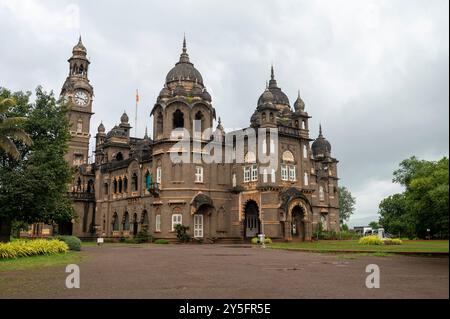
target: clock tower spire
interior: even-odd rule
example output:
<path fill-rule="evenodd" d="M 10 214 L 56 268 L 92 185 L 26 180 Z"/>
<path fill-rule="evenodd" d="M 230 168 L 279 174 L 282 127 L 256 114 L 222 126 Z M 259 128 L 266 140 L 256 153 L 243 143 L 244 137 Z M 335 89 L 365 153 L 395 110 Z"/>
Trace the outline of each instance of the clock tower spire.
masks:
<path fill-rule="evenodd" d="M 87 48 L 83 45 L 81 35 L 78 42 L 73 48 L 72 55 L 69 59 L 69 73 L 63 86 L 61 92 L 61 97 L 69 109 L 68 115 L 69 117 L 71 138 L 69 144 L 69 149 L 66 158 L 70 164 L 76 166 L 87 163 L 88 159 L 90 133 L 90 121 L 92 114 L 92 104 L 94 93 L 88 78 L 88 74 L 90 62 L 87 57 Z"/>

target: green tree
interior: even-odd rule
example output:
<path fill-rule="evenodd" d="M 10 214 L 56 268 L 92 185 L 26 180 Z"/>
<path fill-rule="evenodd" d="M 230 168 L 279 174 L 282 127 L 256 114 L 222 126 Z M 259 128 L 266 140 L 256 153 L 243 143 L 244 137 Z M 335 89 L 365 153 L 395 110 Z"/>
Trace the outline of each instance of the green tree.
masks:
<path fill-rule="evenodd" d="M 27 121 L 23 125 L 25 131 L 31 138 L 33 143 L 28 145 L 19 141 L 14 141 L 18 151 L 21 155 L 21 159 L 17 160 L 5 152 L 0 152 L 0 241 L 8 241 L 10 235 L 12 222 L 19 221 L 27 223 L 42 222 L 49 223 L 66 221 L 72 219 L 74 215 L 72 204 L 67 195 L 68 186 L 72 178 L 72 170 L 64 158 L 68 148 L 67 143 L 70 137 L 68 127 L 67 109 L 57 103 L 52 93 L 46 93 L 39 86 L 36 90 L 36 99 L 34 103 L 29 103 L 30 93 L 20 93 L 11 94 L 7 89 L 0 89 L 0 96 L 4 98 L 14 98 L 17 102 L 10 110 L 12 116 L 26 117 Z"/>
<path fill-rule="evenodd" d="M 31 140 L 27 133 L 24 131 L 23 126 L 27 118 L 23 117 L 11 116 L 9 113 L 9 109 L 14 107 L 16 104 L 15 98 L 7 98 L 0 96 L 0 151 L 3 151 L 16 160 L 20 158 L 20 154 L 18 150 L 14 141 L 19 141 L 29 145 L 31 144 Z"/>
<path fill-rule="evenodd" d="M 371 227 L 373 229 L 378 229 L 379 227 L 379 223 L 377 221 L 373 221 L 369 223 L 369 227 Z"/>
<path fill-rule="evenodd" d="M 401 232 L 406 234 L 411 237 L 416 237 L 425 238 L 428 234 L 427 229 L 430 229 L 431 233 L 434 237 L 444 238 L 448 238 L 449 206 L 449 160 L 445 157 L 437 161 L 418 160 L 415 156 L 401 162 L 399 168 L 394 173 L 393 181 L 400 184 L 405 187 L 404 193 L 394 195 L 382 201 L 380 208 L 381 222 L 388 232 L 394 233 Z"/>
<path fill-rule="evenodd" d="M 356 199 L 355 199 L 347 188 L 343 186 L 339 187 L 338 186 L 339 202 L 339 213 L 340 221 L 341 225 L 348 221 L 350 217 L 353 213 L 355 209 Z"/>

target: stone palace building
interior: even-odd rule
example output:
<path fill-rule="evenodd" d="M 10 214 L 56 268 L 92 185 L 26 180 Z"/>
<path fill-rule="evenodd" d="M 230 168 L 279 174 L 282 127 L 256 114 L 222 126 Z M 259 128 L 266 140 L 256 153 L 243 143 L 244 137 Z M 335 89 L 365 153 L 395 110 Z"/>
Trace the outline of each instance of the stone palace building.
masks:
<path fill-rule="evenodd" d="M 244 161 L 213 163 L 196 162 L 176 163 L 170 159 L 173 153 L 192 155 L 199 154 L 214 136 L 234 133 L 224 131 L 200 72 L 195 68 L 188 55 L 185 39 L 179 60 L 168 73 L 150 115 L 153 121 L 153 134 L 142 137 L 132 137 L 128 114 L 122 114 L 119 123 L 108 130 L 101 122 L 95 136 L 95 160 L 89 163 L 90 120 L 94 110 L 93 99 L 94 91 L 88 75 L 90 62 L 87 57 L 87 51 L 80 38 L 69 60 L 69 73 L 61 91 L 61 97 L 70 107 L 71 138 L 67 160 L 78 169 L 70 192 L 78 218 L 58 227 L 58 233 L 71 233 L 82 238 L 97 237 L 132 237 L 142 230 L 149 233 L 154 238 L 176 239 L 175 225 L 180 223 L 189 227 L 188 233 L 193 238 L 209 242 L 220 240 L 238 241 L 252 238 L 261 233 L 278 240 L 310 240 L 319 223 L 327 230 L 339 230 L 339 214 L 337 160 L 331 156 L 331 145 L 320 132 L 316 139 L 309 138 L 310 117 L 299 94 L 292 107 L 288 98 L 278 85 L 272 67 L 270 81 L 258 100 L 250 120 L 249 128 L 270 128 L 279 130 L 276 145 L 269 137 L 263 140 L 263 151 L 278 154 L 276 169 L 261 174 L 256 153 L 244 145 Z M 187 148 L 176 147 L 185 132 L 190 134 Z M 206 137 L 195 132 L 211 128 L 214 134 Z M 235 147 L 224 140 L 215 147 Z"/>

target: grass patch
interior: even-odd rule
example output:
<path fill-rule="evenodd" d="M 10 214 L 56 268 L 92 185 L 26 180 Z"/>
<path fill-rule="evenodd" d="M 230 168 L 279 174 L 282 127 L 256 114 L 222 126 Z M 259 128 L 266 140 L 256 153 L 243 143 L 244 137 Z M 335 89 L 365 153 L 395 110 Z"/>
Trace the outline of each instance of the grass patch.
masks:
<path fill-rule="evenodd" d="M 23 257 L 15 259 L 0 259 L 0 272 L 7 271 L 27 270 L 30 269 L 44 267 L 64 265 L 71 264 L 77 264 L 83 261 L 86 257 L 81 254 L 83 253 L 70 251 L 69 252 L 50 255 L 42 255 L 26 257 Z"/>
<path fill-rule="evenodd" d="M 360 245 L 357 240 L 322 240 L 317 242 L 280 243 L 276 243 L 266 246 L 275 249 L 281 249 L 307 251 L 318 252 L 342 252 L 347 251 L 366 252 L 377 253 L 379 257 L 382 254 L 401 252 L 422 253 L 449 253 L 449 240 L 440 240 L 422 241 L 418 240 L 404 241 L 402 245 Z"/>

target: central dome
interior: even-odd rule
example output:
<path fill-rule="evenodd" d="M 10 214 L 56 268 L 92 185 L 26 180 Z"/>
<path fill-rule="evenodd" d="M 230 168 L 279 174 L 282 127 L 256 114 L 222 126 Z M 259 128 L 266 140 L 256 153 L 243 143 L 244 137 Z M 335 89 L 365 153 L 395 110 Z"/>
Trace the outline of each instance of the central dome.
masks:
<path fill-rule="evenodd" d="M 273 100 L 272 103 L 275 104 L 287 105 L 288 106 L 290 105 L 289 100 L 287 96 L 277 85 L 277 83 L 275 79 L 274 74 L 273 66 L 272 65 L 271 72 L 271 79 L 267 88 L 273 96 Z M 258 101 L 258 105 L 260 105 L 264 102 L 263 99 L 264 93 L 259 97 Z"/>
<path fill-rule="evenodd" d="M 168 73 L 166 77 L 166 84 L 177 81 L 190 81 L 198 83 L 203 85 L 203 81 L 202 77 L 200 73 L 189 60 L 189 56 L 187 53 L 186 45 L 186 41 L 184 38 L 183 43 L 183 51 L 180 56 L 180 60 L 176 64 Z"/>

